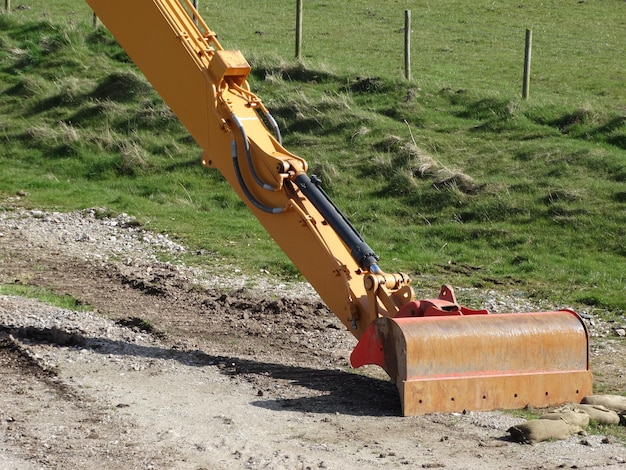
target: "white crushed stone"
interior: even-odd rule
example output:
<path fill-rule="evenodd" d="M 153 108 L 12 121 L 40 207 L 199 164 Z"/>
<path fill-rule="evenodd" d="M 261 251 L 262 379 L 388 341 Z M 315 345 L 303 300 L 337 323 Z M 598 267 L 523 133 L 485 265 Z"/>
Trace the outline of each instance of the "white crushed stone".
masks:
<path fill-rule="evenodd" d="M 238 267 L 212 260 L 212 265 L 206 268 L 186 266 L 178 257 L 189 252 L 189 248 L 172 240 L 166 235 L 153 232 L 142 226 L 134 217 L 124 213 L 108 218 L 109 210 L 102 208 L 91 208 L 65 213 L 11 207 L 0 212 L 0 241 L 9 232 L 16 232 L 32 247 L 52 247 L 57 251 L 78 259 L 120 263 L 134 267 L 144 267 L 148 273 L 154 264 L 163 263 L 183 278 L 203 288 L 230 289 L 234 290 L 243 288 L 289 298 L 320 299 L 308 282 L 286 282 L 274 279 L 265 271 L 256 276 L 246 274 Z M 471 288 L 455 288 L 458 303 L 471 308 L 485 309 L 493 313 L 533 312 L 558 310 L 569 306 L 557 306 L 531 298 L 522 291 L 504 292 Z M 616 337 L 615 329 L 623 326 L 609 325 L 596 319 L 593 310 L 577 311 L 584 319 L 592 337 Z M 437 292 L 419 293 L 427 298 L 437 297 Z M 158 261 L 165 257 L 171 260 L 166 262 Z"/>
<path fill-rule="evenodd" d="M 136 218 L 125 213 L 111 217 L 107 217 L 108 210 L 100 208 L 92 208 L 66 213 L 13 208 L 10 210 L 0 211 L 0 239 L 10 232 L 25 240 L 26 247 L 54 247 L 54 250 L 77 259 L 108 262 L 117 262 L 134 267 L 144 267 L 148 272 L 154 264 L 162 263 L 175 270 L 180 276 L 201 287 L 234 290 L 248 288 L 262 292 L 271 292 L 280 296 L 292 298 L 319 298 L 310 284 L 306 282 L 286 282 L 273 279 L 264 269 L 256 276 L 246 274 L 238 267 L 217 261 L 207 268 L 190 267 L 181 262 L 179 256 L 189 252 L 188 248 L 170 239 L 167 235 L 153 232 L 141 226 Z M 167 262 L 159 261 L 165 258 L 171 259 Z"/>

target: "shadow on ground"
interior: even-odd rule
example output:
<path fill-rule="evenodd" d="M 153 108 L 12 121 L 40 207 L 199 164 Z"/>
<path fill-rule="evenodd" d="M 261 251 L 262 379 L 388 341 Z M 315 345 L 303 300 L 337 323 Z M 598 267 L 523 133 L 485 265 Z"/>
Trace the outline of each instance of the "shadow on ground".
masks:
<path fill-rule="evenodd" d="M 272 410 L 281 411 L 285 410 L 312 413 L 335 413 L 360 416 L 398 416 L 401 412 L 401 405 L 397 390 L 391 382 L 341 370 L 321 369 L 303 366 L 280 364 L 232 356 L 210 355 L 198 349 L 186 350 L 174 347 L 147 346 L 99 337 L 87 337 L 79 333 L 66 331 L 58 328 L 47 328 L 27 327 L 13 328 L 0 324 L 0 331 L 33 344 L 50 344 L 60 347 L 86 348 L 101 354 L 140 357 L 144 358 L 174 360 L 187 366 L 202 367 L 214 367 L 226 376 L 249 378 L 259 377 L 266 381 L 285 382 L 292 390 L 289 397 L 275 397 L 261 398 L 251 402 L 252 405 Z M 260 398 L 265 394 L 260 391 Z M 299 393 L 298 388 L 305 389 Z M 316 392 L 312 396 L 309 391 Z"/>

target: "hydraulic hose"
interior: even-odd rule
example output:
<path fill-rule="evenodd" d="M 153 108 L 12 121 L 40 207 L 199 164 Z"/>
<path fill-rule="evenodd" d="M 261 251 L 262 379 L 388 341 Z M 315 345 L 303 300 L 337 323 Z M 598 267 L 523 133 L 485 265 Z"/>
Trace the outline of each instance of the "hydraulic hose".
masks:
<path fill-rule="evenodd" d="M 279 126 L 274 118 L 269 112 L 264 112 L 265 116 L 268 121 L 273 129 L 277 140 L 282 146 L 282 137 Z"/>
<path fill-rule="evenodd" d="M 352 256 L 361 269 L 374 273 L 380 273 L 381 271 L 377 263 L 380 257 L 372 250 L 359 233 L 321 187 L 318 177 L 309 178 L 304 172 L 295 178 L 294 182 L 317 209 L 350 250 Z M 284 208 L 267 206 L 256 199 L 247 186 L 242 176 L 239 161 L 236 140 L 232 141 L 232 153 L 233 163 L 237 179 L 247 199 L 257 208 L 267 213 L 277 214 L 283 212 Z M 232 118 L 241 134 L 248 167 L 253 178 L 258 186 L 269 191 L 276 191 L 274 187 L 262 181 L 256 172 L 252 160 L 249 144 L 245 130 L 239 118 L 233 114 Z M 278 134 L 280 140 L 280 134 L 273 118 L 268 113 L 267 117 Z"/>
<path fill-rule="evenodd" d="M 232 142 L 232 155 L 233 165 L 238 182 L 247 199 L 257 208 L 264 212 L 273 214 L 277 214 L 283 212 L 285 208 L 279 207 L 271 207 L 264 204 L 257 200 L 254 196 L 250 191 L 245 182 L 241 173 L 241 169 L 240 169 L 236 142 L 234 139 Z"/>
<path fill-rule="evenodd" d="M 374 251 L 363 239 L 359 233 L 332 201 L 319 185 L 319 180 L 313 176 L 314 182 L 304 173 L 297 175 L 294 181 L 303 194 L 307 197 L 329 224 L 334 229 L 341 239 L 350 250 L 352 256 L 361 269 L 375 273 L 380 273 L 381 271 L 377 263 L 379 259 L 378 255 Z"/>
<path fill-rule="evenodd" d="M 258 175 L 254 167 L 250 151 L 250 148 L 245 129 L 242 124 L 238 117 L 234 114 L 232 114 L 232 117 L 241 134 L 245 152 L 246 158 L 250 172 L 254 179 L 257 185 L 266 190 L 271 191 L 276 191 L 276 188 L 262 181 Z"/>

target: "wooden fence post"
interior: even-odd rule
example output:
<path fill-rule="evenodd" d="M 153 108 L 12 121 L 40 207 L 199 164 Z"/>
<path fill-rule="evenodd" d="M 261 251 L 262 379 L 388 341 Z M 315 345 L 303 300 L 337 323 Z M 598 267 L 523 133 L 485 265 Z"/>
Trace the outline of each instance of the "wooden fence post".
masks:
<path fill-rule="evenodd" d="M 404 44 L 404 58 L 405 78 L 410 81 L 411 79 L 411 46 L 410 42 L 411 32 L 411 10 L 405 10 L 405 21 Z"/>
<path fill-rule="evenodd" d="M 522 96 L 525 101 L 529 98 L 530 76 L 531 55 L 532 49 L 532 30 L 526 28 L 525 43 L 525 53 L 524 64 L 523 83 Z"/>
<path fill-rule="evenodd" d="M 10 0 L 5 0 L 5 11 L 6 13 L 10 13 L 11 8 L 10 3 L 11 3 Z"/>
<path fill-rule="evenodd" d="M 295 52 L 295 57 L 298 61 L 301 60 L 302 46 L 302 24 L 303 4 L 303 0 L 297 0 L 296 23 L 296 29 Z"/>

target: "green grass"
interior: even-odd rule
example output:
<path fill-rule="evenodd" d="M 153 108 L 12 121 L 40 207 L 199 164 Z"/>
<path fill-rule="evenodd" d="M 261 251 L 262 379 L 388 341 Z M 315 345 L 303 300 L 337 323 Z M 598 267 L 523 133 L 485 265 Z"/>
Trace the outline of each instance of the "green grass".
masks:
<path fill-rule="evenodd" d="M 606 425 L 602 425 L 595 423 L 590 423 L 589 427 L 586 431 L 590 434 L 595 435 L 604 436 L 608 442 L 618 442 L 626 445 L 626 426 Z"/>
<path fill-rule="evenodd" d="M 5 285 L 0 284 L 0 295 L 10 295 L 36 299 L 48 304 L 62 308 L 74 310 L 90 310 L 89 306 L 83 304 L 73 297 L 67 294 L 61 295 L 44 288 L 22 284 L 15 284 Z"/>
<path fill-rule="evenodd" d="M 620 59 L 626 43 L 623 2 L 454 2 L 354 1 L 348 19 L 339 3 L 305 2 L 304 62 L 292 60 L 295 4 L 268 0 L 248 10 L 235 2 L 222 2 L 217 10 L 200 0 L 200 11 L 226 48 L 241 48 L 254 67 L 250 83 L 280 123 L 287 148 L 309 160 L 312 172 L 322 176 L 327 190 L 382 258 L 383 269 L 409 271 L 418 283 L 522 289 L 553 302 L 606 310 L 621 318 L 626 305 L 626 184 L 626 73 Z M 200 150 L 105 30 L 93 31 L 88 7 L 78 0 L 54 3 L 30 1 L 31 8 L 0 17 L 0 135 L 0 192 L 7 196 L 26 190 L 25 205 L 63 210 L 97 206 L 130 213 L 193 246 L 252 270 L 267 269 L 274 275 L 294 278 L 294 269 L 217 173 L 200 168 Z M 413 12 L 413 81 L 403 81 L 402 30 L 406 7 Z M 531 100 L 520 99 L 525 27 L 534 29 Z M 199 255 L 189 262 L 211 262 Z"/>

